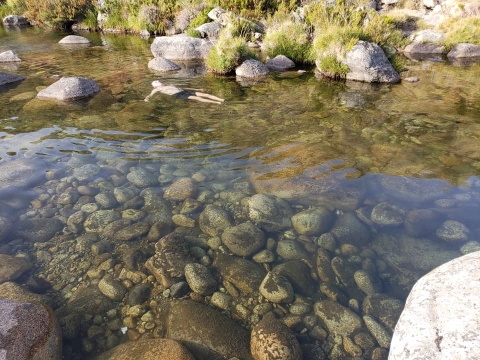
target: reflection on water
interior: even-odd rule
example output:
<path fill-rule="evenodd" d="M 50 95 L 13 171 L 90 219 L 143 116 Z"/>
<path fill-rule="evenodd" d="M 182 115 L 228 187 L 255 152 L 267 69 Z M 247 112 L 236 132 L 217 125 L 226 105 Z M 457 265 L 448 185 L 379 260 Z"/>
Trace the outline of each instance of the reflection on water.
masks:
<path fill-rule="evenodd" d="M 94 45 L 85 49 L 63 48 L 56 43 L 65 35 L 31 28 L 13 33 L 0 28 L 1 51 L 14 49 L 24 61 L 15 68 L 1 68 L 25 76 L 27 80 L 0 93 L 0 253 L 26 258 L 35 268 L 15 281 L 51 298 L 63 329 L 67 359 L 105 350 L 126 339 L 123 329 L 110 323 L 116 318 L 129 329 L 128 340 L 142 336 L 163 336 L 159 318 L 139 321 L 129 313 L 129 307 L 142 304 L 143 314 L 157 311 L 149 301 L 171 301 L 174 285 L 184 280 L 183 267 L 178 275 L 144 260 L 158 256 L 162 265 L 171 264 L 168 253 L 155 255 L 155 242 L 172 231 L 182 236 L 196 260 L 215 274 L 218 288 L 231 296 L 225 309 L 206 296 L 199 299 L 227 311 L 249 327 L 260 320 L 257 306 L 274 303 L 276 311 L 300 338 L 303 345 L 316 346 L 331 359 L 349 355 L 371 358 L 382 342 L 363 326 L 350 333 L 337 333 L 322 306 L 327 299 L 336 301 L 344 311 L 372 316 L 390 335 L 409 289 L 420 276 L 456 256 L 479 249 L 480 223 L 480 123 L 479 64 L 464 68 L 436 62 L 410 62 L 407 76 L 419 76 L 420 82 L 386 86 L 357 83 L 333 83 L 308 73 L 271 74 L 263 83 L 245 86 L 232 78 L 220 78 L 204 73 L 200 64 L 184 64 L 181 72 L 164 77 L 166 82 L 182 87 L 200 88 L 227 100 L 221 105 L 194 103 L 157 94 L 148 104 L 142 100 L 150 91 L 150 82 L 159 76 L 146 68 L 151 57 L 147 39 L 88 34 Z M 68 104 L 35 99 L 36 92 L 57 80 L 57 76 L 88 76 L 98 83 L 103 91 L 92 99 Z M 259 289 L 265 269 L 279 272 L 291 282 L 296 295 L 295 304 L 309 305 L 300 313 L 288 302 L 282 306 Z M 230 243 L 223 230 L 249 221 L 254 222 L 265 239 L 251 250 Z M 222 252 L 249 259 L 248 266 L 259 266 L 261 276 L 252 294 L 221 257 Z M 86 303 L 81 294 L 87 287 L 102 291 L 113 303 L 85 310 L 80 321 L 75 320 L 75 306 Z M 124 294 L 130 300 L 138 284 L 150 284 L 147 295 L 122 303 Z M 304 270 L 312 284 L 295 280 L 295 274 Z M 107 280 L 122 294 L 111 294 L 102 286 Z M 387 309 L 366 305 L 382 300 Z M 105 332 L 91 336 L 93 325 Z M 287 265 L 296 263 L 293 274 Z M 107 320 L 100 317 L 110 310 Z M 345 339 L 339 342 L 336 333 Z"/>

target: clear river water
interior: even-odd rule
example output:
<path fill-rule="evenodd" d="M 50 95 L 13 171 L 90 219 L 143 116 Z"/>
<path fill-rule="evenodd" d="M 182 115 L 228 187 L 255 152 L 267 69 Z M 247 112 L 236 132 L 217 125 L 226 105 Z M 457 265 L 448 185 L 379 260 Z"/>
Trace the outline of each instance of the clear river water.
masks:
<path fill-rule="evenodd" d="M 159 75 L 148 69 L 151 39 L 128 36 L 85 33 L 93 45 L 81 48 L 61 46 L 58 41 L 67 34 L 29 28 L 20 30 L 0 28 L 0 52 L 13 49 L 24 61 L 0 64 L 0 71 L 21 74 L 26 80 L 0 89 L 0 215 L 10 225 L 5 233 L 0 228 L 0 253 L 27 259 L 34 267 L 14 281 L 50 298 L 63 326 L 65 358 L 82 358 L 142 336 L 162 336 L 158 319 L 129 324 L 126 300 L 118 299 L 98 313 L 88 313 L 70 335 L 65 335 L 69 322 L 68 305 L 82 288 L 96 288 L 105 274 L 113 275 L 126 292 L 139 283 L 151 283 L 153 291 L 142 301 L 145 312 L 153 308 L 152 301 L 172 300 L 168 286 L 143 262 L 155 254 L 155 242 L 168 233 L 152 234 L 158 208 L 146 206 L 145 187 L 162 192 L 172 219 L 166 220 L 170 230 L 187 238 L 193 256 L 214 274 L 220 292 L 231 295 L 229 307 L 211 302 L 210 294 L 192 299 L 220 308 L 248 328 L 261 319 L 259 304 L 268 303 L 300 339 L 306 355 L 316 345 L 327 358 L 378 358 L 387 348 L 365 330 L 372 344 L 357 334 L 337 334 L 316 304 L 330 299 L 360 316 L 369 314 L 391 334 L 399 311 L 416 279 L 444 262 L 480 248 L 480 140 L 480 63 L 465 67 L 439 61 L 407 61 L 402 78 L 418 76 L 419 82 L 384 85 L 329 81 L 308 68 L 306 72 L 271 73 L 261 82 L 242 81 L 234 76 L 220 77 L 207 73 L 200 63 L 184 63 L 180 72 Z M 294 260 L 306 265 L 314 291 L 290 274 L 296 299 L 279 303 L 243 289 L 240 281 L 216 264 L 217 252 L 231 253 L 269 271 Z M 36 93 L 64 76 L 87 77 L 97 82 L 102 91 L 90 99 L 69 103 L 35 99 Z M 232 226 L 252 221 L 265 237 L 261 246 L 245 255 L 221 235 L 225 215 Z M 200 103 L 157 94 L 148 102 L 144 102 L 155 79 L 184 88 L 196 88 L 225 99 L 222 105 Z M 145 258 L 133 266 L 146 277 L 136 281 L 119 274 L 126 266 L 125 254 L 127 249 L 141 249 Z M 115 237 L 114 231 L 128 226 L 126 222 L 107 234 L 102 232 L 109 223 L 122 218 L 131 224 L 148 222 L 149 228 L 136 227 Z M 106 210 L 121 214 L 99 225 L 88 216 Z M 252 197 L 262 193 L 273 199 L 255 214 Z M 393 302 L 384 314 L 365 306 L 376 301 Z M 224 210 L 206 221 L 201 219 L 208 204 Z M 291 310 L 292 303 L 307 305 L 305 312 Z M 62 225 L 50 234 L 51 220 L 59 220 Z M 103 334 L 92 335 L 94 325 L 103 329 Z M 122 326 L 108 326 L 118 316 Z M 172 282 L 182 282 L 183 274 Z"/>

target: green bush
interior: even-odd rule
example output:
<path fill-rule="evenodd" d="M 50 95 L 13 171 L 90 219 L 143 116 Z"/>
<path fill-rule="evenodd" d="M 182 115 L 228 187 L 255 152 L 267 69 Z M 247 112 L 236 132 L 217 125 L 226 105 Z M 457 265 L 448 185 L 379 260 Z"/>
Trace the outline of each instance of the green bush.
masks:
<path fill-rule="evenodd" d="M 480 45 L 480 17 L 466 17 L 464 18 L 454 19 L 450 19 L 446 20 L 441 24 L 440 29 L 445 32 L 446 41 L 446 45 L 449 50 L 455 45 L 459 43 L 470 43 Z"/>
<path fill-rule="evenodd" d="M 186 32 L 187 36 L 198 38 L 200 38 L 202 37 L 200 32 L 197 30 L 193 28 L 188 28 Z"/>
<path fill-rule="evenodd" d="M 91 9 L 87 11 L 85 17 L 83 21 L 81 21 L 81 25 L 89 29 L 90 30 L 95 30 L 97 27 L 97 12 L 93 9 Z"/>
<path fill-rule="evenodd" d="M 24 15 L 26 11 L 26 7 L 25 2 L 24 0 L 5 0 L 0 6 L 0 18 L 4 19 L 3 18 L 11 14 L 22 15 Z"/>
<path fill-rule="evenodd" d="M 307 34 L 302 24 L 294 22 L 290 20 L 286 20 L 278 24 L 273 24 L 267 29 L 264 40 L 265 52 L 270 57 L 274 57 L 280 54 L 286 56 L 297 63 L 312 63 L 314 59 L 311 56 L 311 44 Z"/>
<path fill-rule="evenodd" d="M 189 25 L 189 28 L 194 29 L 206 23 L 211 21 L 209 17 L 208 18 L 208 13 L 214 8 L 210 7 L 206 7 L 206 8 L 199 12 L 191 21 Z"/>
<path fill-rule="evenodd" d="M 230 37 L 228 32 L 222 30 L 219 38 L 215 45 L 213 46 L 208 54 L 205 62 L 208 70 L 217 74 L 227 74 L 231 72 L 244 60 L 248 58 L 256 58 L 255 54 L 249 49 L 244 38 L 240 37 Z"/>
<path fill-rule="evenodd" d="M 26 9 L 25 15 L 26 15 L 28 19 L 40 22 L 48 26 L 56 28 L 63 28 L 73 21 L 82 21 L 86 16 L 89 11 L 93 9 L 93 4 L 91 0 L 69 0 L 65 1 L 57 0 L 24 0 Z"/>

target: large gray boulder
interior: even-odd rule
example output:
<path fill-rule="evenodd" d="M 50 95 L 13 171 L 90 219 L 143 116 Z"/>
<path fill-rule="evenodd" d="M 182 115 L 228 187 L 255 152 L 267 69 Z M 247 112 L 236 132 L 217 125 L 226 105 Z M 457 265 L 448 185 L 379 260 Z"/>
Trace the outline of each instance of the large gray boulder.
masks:
<path fill-rule="evenodd" d="M 1 86 L 22 81 L 25 80 L 25 77 L 16 74 L 12 74 L 4 72 L 0 72 L 0 86 Z"/>
<path fill-rule="evenodd" d="M 480 58 L 480 46 L 478 45 L 471 44 L 465 43 L 460 43 L 456 45 L 455 45 L 451 51 L 447 54 L 448 59 L 465 58 L 473 58 L 477 57 Z"/>
<path fill-rule="evenodd" d="M 480 265 L 480 252 L 474 252 L 444 264 L 424 276 L 416 283 L 407 299 L 406 305 L 395 328 L 390 350 L 389 360 L 402 360 L 413 359 L 417 360 L 454 359 L 475 359 L 480 358 L 480 311 L 478 295 L 480 288 L 480 279 L 478 275 L 478 269 Z"/>
<path fill-rule="evenodd" d="M 44 98 L 65 101 L 72 101 L 92 96 L 101 91 L 96 82 L 88 78 L 76 77 L 63 77 L 58 81 L 46 88 L 40 91 L 37 95 L 38 98 Z"/>
<path fill-rule="evenodd" d="M 10 50 L 9 50 L 1 53 L 0 54 L 0 62 L 20 62 L 22 61 L 14 51 Z"/>
<path fill-rule="evenodd" d="M 26 26 L 30 25 L 30 24 L 27 19 L 21 16 L 17 15 L 7 15 L 3 20 L 3 24 L 7 26 Z"/>
<path fill-rule="evenodd" d="M 151 51 L 154 57 L 163 57 L 170 60 L 201 60 L 205 58 L 213 44 L 209 41 L 202 39 L 185 36 L 163 36 L 161 37 L 156 37 L 151 46 Z"/>
<path fill-rule="evenodd" d="M 51 309 L 45 305 L 14 300 L 0 299 L 0 318 L 2 319 L 0 327 L 0 358 L 5 359 L 39 359 L 60 360 L 62 357 L 62 338 L 59 326 Z"/>
<path fill-rule="evenodd" d="M 376 44 L 363 41 L 359 41 L 347 54 L 344 62 L 349 67 L 349 71 L 346 76 L 347 80 L 351 80 L 367 82 L 395 83 L 400 81 L 400 77 L 391 64 L 382 49 Z"/>

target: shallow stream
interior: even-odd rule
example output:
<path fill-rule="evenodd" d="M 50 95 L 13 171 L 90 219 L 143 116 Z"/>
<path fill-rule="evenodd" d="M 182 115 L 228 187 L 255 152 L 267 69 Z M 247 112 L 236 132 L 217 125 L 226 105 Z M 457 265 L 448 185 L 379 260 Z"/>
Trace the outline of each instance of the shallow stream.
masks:
<path fill-rule="evenodd" d="M 142 304 L 152 311 L 152 301 L 173 301 L 166 285 L 143 265 L 155 252 L 154 245 L 164 233 L 151 234 L 155 223 L 159 222 L 158 207 L 147 205 L 146 188 L 170 194 L 161 201 L 173 218 L 165 220 L 170 230 L 185 237 L 194 257 L 214 274 L 220 292 L 232 295 L 230 305 L 223 309 L 248 328 L 260 320 L 259 304 L 270 303 L 277 315 L 297 334 L 307 353 L 316 345 L 327 358 L 377 358 L 387 349 L 375 335 L 360 329 L 339 336 L 317 304 L 331 299 L 356 314 L 371 316 L 391 334 L 400 307 L 416 279 L 444 262 L 480 248 L 480 104 L 480 64 L 462 67 L 436 61 L 408 62 L 402 77 L 417 76 L 420 82 L 391 85 L 333 82 L 318 76 L 310 69 L 304 72 L 271 73 L 265 81 L 252 83 L 206 73 L 201 64 L 182 64 L 182 71 L 166 76 L 148 70 L 151 41 L 132 36 L 82 34 L 94 42 L 87 48 L 62 47 L 57 42 L 66 35 L 34 28 L 10 30 L 0 27 L 0 51 L 13 50 L 24 60 L 17 64 L 0 64 L 0 70 L 23 75 L 26 80 L 14 86 L 0 87 L 0 214 L 12 229 L 0 233 L 0 253 L 26 258 L 34 268 L 15 281 L 51 298 L 65 332 L 70 320 L 67 305 L 82 288 L 95 288 L 106 273 L 113 276 L 127 291 L 139 283 L 151 283 L 152 291 Z M 306 265 L 311 277 L 306 283 L 294 283 L 295 300 L 279 304 L 265 299 L 256 290 L 249 294 L 217 264 L 217 253 L 231 253 L 218 222 L 226 220 L 216 213 L 211 224 L 201 224 L 208 203 L 226 212 L 230 227 L 253 220 L 266 238 L 261 247 L 242 257 L 269 271 L 294 260 Z M 124 326 L 107 326 L 118 317 L 125 323 L 129 306 L 121 298 L 99 313 L 88 313 L 65 338 L 65 358 L 82 358 L 139 336 L 162 336 L 158 319 L 137 322 L 125 336 Z M 90 99 L 69 104 L 35 99 L 36 93 L 62 76 L 90 77 L 99 84 L 102 92 Z M 151 82 L 156 79 L 184 88 L 196 88 L 225 99 L 223 105 L 205 104 L 157 94 L 148 102 L 142 101 L 151 91 Z M 132 224 L 149 224 L 135 235 L 114 236 L 121 226 L 110 234 L 102 233 L 109 222 L 122 218 Z M 146 277 L 135 280 L 121 276 L 128 249 L 141 249 L 144 258 L 132 266 Z M 271 213 L 252 215 L 254 194 L 264 194 L 284 202 L 269 204 Z M 365 306 L 376 301 L 393 302 L 391 314 L 380 313 Z M 89 215 L 110 209 L 120 217 L 102 218 L 95 223 Z M 314 224 L 319 217 L 306 210 L 325 209 L 321 225 Z M 291 303 L 307 305 L 305 312 L 290 311 Z M 92 325 L 105 329 L 104 335 L 91 335 Z M 193 299 L 213 305 L 209 295 Z M 373 341 L 363 341 L 360 333 L 368 335 Z M 94 240 L 85 239 L 85 234 L 95 234 Z"/>

